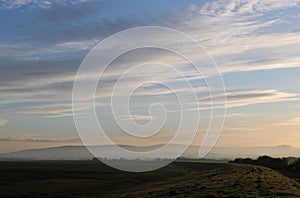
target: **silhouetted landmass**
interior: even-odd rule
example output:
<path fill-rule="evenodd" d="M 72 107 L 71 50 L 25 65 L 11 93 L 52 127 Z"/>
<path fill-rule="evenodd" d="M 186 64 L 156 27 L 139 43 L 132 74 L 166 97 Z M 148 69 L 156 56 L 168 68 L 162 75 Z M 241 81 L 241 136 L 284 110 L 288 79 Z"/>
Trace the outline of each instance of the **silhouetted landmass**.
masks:
<path fill-rule="evenodd" d="M 297 182 L 271 169 L 260 166 L 228 163 L 204 162 L 191 161 L 187 162 L 175 162 L 161 169 L 149 172 L 139 173 L 131 173 L 116 170 L 107 166 L 96 160 L 90 161 L 36 161 L 16 162 L 10 161 L 4 162 L 0 162 L 0 197 L 300 197 L 300 184 Z"/>

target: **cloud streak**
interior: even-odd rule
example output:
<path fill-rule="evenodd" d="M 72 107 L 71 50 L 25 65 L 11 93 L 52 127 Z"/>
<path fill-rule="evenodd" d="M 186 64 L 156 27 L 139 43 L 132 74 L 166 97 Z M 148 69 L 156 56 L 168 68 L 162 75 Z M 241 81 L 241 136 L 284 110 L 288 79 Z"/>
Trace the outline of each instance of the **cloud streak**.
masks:
<path fill-rule="evenodd" d="M 293 127 L 300 126 L 300 117 L 297 117 L 293 118 L 284 122 L 276 123 L 273 124 L 273 126 L 289 126 Z"/>
<path fill-rule="evenodd" d="M 294 101 L 299 101 L 299 95 L 297 94 L 291 93 L 281 92 L 277 90 L 253 90 L 251 91 L 229 92 L 227 92 L 226 97 L 227 98 L 226 107 L 227 108 L 239 107 L 265 103 L 281 102 Z M 205 97 L 201 99 L 200 98 L 199 103 L 201 106 L 206 105 L 210 105 L 211 103 L 211 98 L 207 97 Z M 218 96 L 212 96 L 214 97 L 214 101 L 217 101 L 216 105 L 216 109 L 221 104 L 217 102 L 223 98 Z M 202 109 L 204 108 L 199 108 Z"/>
<path fill-rule="evenodd" d="M 208 3 L 207 3 L 201 8 L 200 13 L 203 14 L 215 16 L 224 16 L 241 15 L 254 13 L 256 14 L 264 12 L 272 11 L 276 10 L 283 9 L 290 7 L 294 7 L 298 5 L 299 5 L 300 1 L 298 0 L 285 1 L 275 0 L 263 0 L 265 1 L 254 0 L 248 1 L 250 0 L 218 0 L 216 1 L 212 1 Z"/>
<path fill-rule="evenodd" d="M 141 121 L 149 121 L 155 119 L 157 119 L 153 116 L 145 115 L 125 115 L 123 116 L 117 116 L 120 118 L 124 120 L 128 120 Z"/>
<path fill-rule="evenodd" d="M 0 119 L 0 127 L 2 127 L 6 126 L 6 125 L 8 122 L 8 120 Z"/>
<path fill-rule="evenodd" d="M 37 105 L 24 107 L 14 108 L 10 108 L 2 111 L 2 112 L 17 115 L 29 115 L 37 117 L 52 118 L 72 117 L 73 115 L 73 110 L 85 112 L 83 111 L 89 108 L 94 108 L 92 107 L 87 105 L 87 104 L 84 100 L 81 104 L 81 106 L 77 108 L 73 108 L 71 103 L 70 102 L 66 103 L 59 103 L 44 105 Z M 95 106 L 96 107 L 100 107 L 105 106 L 105 104 L 98 102 L 97 102 Z"/>
<path fill-rule="evenodd" d="M 50 9 L 49 8 L 56 4 L 68 6 L 66 5 L 76 5 L 87 2 L 91 1 L 93 0 L 1 0 L 0 3 L 2 9 L 14 9 L 25 6 L 29 6 L 31 8 Z"/>

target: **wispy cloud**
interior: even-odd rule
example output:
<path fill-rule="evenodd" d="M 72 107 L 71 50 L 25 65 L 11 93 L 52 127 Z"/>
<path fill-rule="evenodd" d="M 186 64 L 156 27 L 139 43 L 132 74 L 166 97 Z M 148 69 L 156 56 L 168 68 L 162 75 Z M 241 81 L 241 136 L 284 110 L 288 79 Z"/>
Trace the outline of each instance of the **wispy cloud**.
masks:
<path fill-rule="evenodd" d="M 272 125 L 275 126 L 290 126 L 294 127 L 296 126 L 300 126 L 300 117 L 294 117 L 296 118 L 292 118 L 292 119 L 277 123 L 273 123 Z"/>
<path fill-rule="evenodd" d="M 82 111 L 88 108 L 94 108 L 90 106 L 88 106 L 84 101 L 80 104 L 83 106 L 76 108 L 78 109 L 73 108 L 71 103 L 60 103 L 44 105 L 37 105 L 24 107 L 14 108 L 3 110 L 3 112 L 8 113 L 10 113 L 16 115 L 28 115 L 41 117 L 48 118 L 53 118 L 72 117 L 73 115 L 73 110 L 80 111 Z M 98 102 L 97 102 L 95 106 L 96 107 L 104 106 L 105 104 Z"/>
<path fill-rule="evenodd" d="M 236 14 L 241 15 L 254 13 L 258 14 L 262 12 L 272 11 L 280 9 L 285 9 L 285 8 L 297 6 L 300 3 L 299 0 L 284 1 L 276 0 L 263 0 L 265 1 L 254 0 L 248 1 L 250 0 L 215 0 L 217 1 L 212 1 L 207 3 L 201 8 L 200 12 L 203 14 L 211 15 L 216 16 L 223 16 L 238 15 Z"/>
<path fill-rule="evenodd" d="M 1 0 L 0 3 L 2 9 L 12 9 L 17 8 L 21 6 L 29 4 L 33 4 L 39 7 L 44 8 L 45 8 L 52 4 L 48 1 L 44 0 L 37 0 L 39 1 L 31 0 Z"/>
<path fill-rule="evenodd" d="M 155 116 L 143 115 L 124 115 L 122 116 L 117 116 L 120 118 L 124 120 L 128 120 L 141 121 L 149 121 L 157 118 L 153 117 Z"/>
<path fill-rule="evenodd" d="M 251 91 L 229 92 L 226 95 L 227 100 L 226 103 L 226 108 L 230 108 L 237 107 L 246 106 L 255 104 L 268 103 L 278 102 L 289 101 L 295 101 L 300 100 L 298 94 L 291 93 L 281 92 L 277 90 L 253 90 Z M 206 105 L 210 105 L 211 99 L 212 98 L 206 97 L 199 100 L 199 103 L 201 106 Z M 217 109 L 219 104 L 221 103 L 218 103 L 223 97 L 214 96 L 214 101 L 217 101 L 216 105 Z"/>
<path fill-rule="evenodd" d="M 90 1 L 93 1 L 91 0 L 0 0 L 0 4 L 2 9 L 13 9 L 21 7 L 26 5 L 31 7 L 32 8 L 36 8 L 47 9 L 51 8 L 53 4 L 68 5 L 75 5 Z"/>
<path fill-rule="evenodd" d="M 8 122 L 8 120 L 0 119 L 0 127 L 1 127 L 5 126 Z"/>
<path fill-rule="evenodd" d="M 233 113 L 231 114 L 226 114 L 226 118 L 231 118 L 242 117 L 246 114 L 240 113 Z"/>

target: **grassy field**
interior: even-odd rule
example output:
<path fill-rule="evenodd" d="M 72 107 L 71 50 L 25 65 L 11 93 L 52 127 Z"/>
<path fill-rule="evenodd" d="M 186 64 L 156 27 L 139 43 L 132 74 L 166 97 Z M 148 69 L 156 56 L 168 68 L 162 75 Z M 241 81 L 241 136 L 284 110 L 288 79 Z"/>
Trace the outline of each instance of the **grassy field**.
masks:
<path fill-rule="evenodd" d="M 35 162 L 0 162 L 0 197 L 300 197 L 300 184 L 297 182 L 284 176 L 277 172 L 267 168 L 257 166 L 222 163 L 177 162 L 170 165 L 159 170 L 143 173 L 129 173 L 115 170 L 99 162 L 59 161 L 37 161 Z"/>

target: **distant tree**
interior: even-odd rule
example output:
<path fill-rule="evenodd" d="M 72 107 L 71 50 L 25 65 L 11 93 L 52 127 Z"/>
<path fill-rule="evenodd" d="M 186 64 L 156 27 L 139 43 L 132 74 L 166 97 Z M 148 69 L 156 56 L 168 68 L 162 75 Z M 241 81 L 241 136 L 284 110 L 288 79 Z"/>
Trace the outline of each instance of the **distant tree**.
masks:
<path fill-rule="evenodd" d="M 294 167 L 297 172 L 300 172 L 300 159 L 297 159 L 294 164 Z"/>
<path fill-rule="evenodd" d="M 255 164 L 255 160 L 254 160 L 250 158 L 238 158 L 234 160 L 233 159 L 232 163 L 245 164 Z"/>
<path fill-rule="evenodd" d="M 264 155 L 266 156 L 261 156 L 254 160 L 250 158 L 238 158 L 232 161 L 232 163 L 247 164 L 258 165 L 270 168 L 277 170 L 285 170 L 290 168 L 292 162 L 292 158 L 274 158 Z M 299 163 L 300 165 L 300 162 Z"/>
<path fill-rule="evenodd" d="M 267 167 L 278 170 L 283 170 L 288 168 L 288 162 L 284 159 L 278 158 L 274 158 L 267 156 L 261 156 L 255 161 L 257 161 L 257 165 L 259 165 Z"/>
<path fill-rule="evenodd" d="M 97 162 L 101 161 L 97 158 L 95 156 L 92 160 L 92 161 Z"/>

